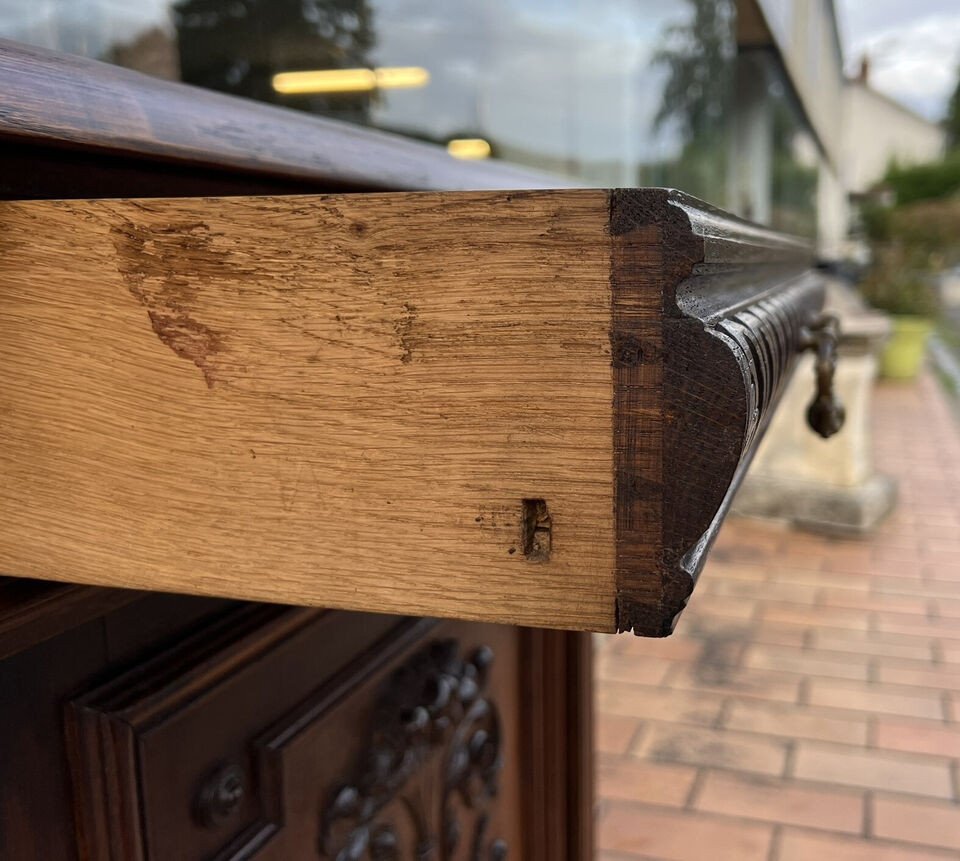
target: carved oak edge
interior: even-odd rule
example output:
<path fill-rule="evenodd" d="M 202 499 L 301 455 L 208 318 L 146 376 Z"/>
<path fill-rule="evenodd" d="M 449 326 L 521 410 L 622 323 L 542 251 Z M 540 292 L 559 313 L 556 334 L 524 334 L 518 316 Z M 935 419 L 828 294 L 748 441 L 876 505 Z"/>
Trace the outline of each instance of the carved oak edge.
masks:
<path fill-rule="evenodd" d="M 738 220 L 678 192 L 664 189 L 635 189 L 610 192 L 611 271 L 616 553 L 616 629 L 650 637 L 670 634 L 693 589 L 708 550 L 795 363 L 804 327 L 823 305 L 823 287 L 808 270 L 813 252 L 806 243 Z"/>

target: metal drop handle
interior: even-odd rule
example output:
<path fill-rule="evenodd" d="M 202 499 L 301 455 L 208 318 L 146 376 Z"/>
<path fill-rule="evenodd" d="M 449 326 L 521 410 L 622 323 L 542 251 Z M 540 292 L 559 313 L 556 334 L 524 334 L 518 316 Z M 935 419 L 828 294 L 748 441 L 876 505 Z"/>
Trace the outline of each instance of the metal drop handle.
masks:
<path fill-rule="evenodd" d="M 840 332 L 839 321 L 834 315 L 822 314 L 802 330 L 801 350 L 812 350 L 816 353 L 815 366 L 816 393 L 806 412 L 807 423 L 816 433 L 825 439 L 831 437 L 843 427 L 846 411 L 834 392 L 834 380 L 837 362 Z"/>

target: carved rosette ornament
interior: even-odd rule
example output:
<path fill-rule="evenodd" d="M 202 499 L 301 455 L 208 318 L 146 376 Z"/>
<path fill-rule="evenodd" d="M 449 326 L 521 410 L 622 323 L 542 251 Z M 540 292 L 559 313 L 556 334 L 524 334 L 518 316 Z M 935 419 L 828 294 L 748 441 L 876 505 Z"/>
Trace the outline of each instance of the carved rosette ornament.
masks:
<path fill-rule="evenodd" d="M 489 837 L 490 821 L 487 808 L 497 793 L 497 777 L 502 766 L 500 722 L 496 707 L 485 693 L 493 651 L 482 645 L 467 660 L 460 657 L 457 641 L 446 639 L 430 643 L 393 672 L 375 708 L 369 738 L 352 779 L 329 794 L 320 822 L 320 857 L 341 861 L 400 861 L 404 859 L 431 861 L 464 858 L 474 861 L 501 861 L 507 857 L 506 843 Z"/>

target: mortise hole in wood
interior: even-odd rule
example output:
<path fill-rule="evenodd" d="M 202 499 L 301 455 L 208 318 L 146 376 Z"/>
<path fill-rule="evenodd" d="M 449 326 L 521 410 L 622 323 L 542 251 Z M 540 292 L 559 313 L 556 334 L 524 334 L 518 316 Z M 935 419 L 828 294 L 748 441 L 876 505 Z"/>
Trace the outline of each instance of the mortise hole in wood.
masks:
<path fill-rule="evenodd" d="M 552 524 L 546 501 L 542 499 L 524 499 L 522 503 L 521 540 L 524 556 L 528 561 L 537 562 L 549 561 L 551 549 L 552 536 L 551 532 Z"/>

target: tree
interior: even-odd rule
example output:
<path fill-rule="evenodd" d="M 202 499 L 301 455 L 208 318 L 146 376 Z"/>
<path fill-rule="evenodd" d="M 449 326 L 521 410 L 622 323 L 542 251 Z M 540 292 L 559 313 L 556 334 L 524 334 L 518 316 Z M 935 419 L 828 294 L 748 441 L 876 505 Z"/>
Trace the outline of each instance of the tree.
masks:
<path fill-rule="evenodd" d="M 957 83 L 948 104 L 947 114 L 944 123 L 948 139 L 948 146 L 952 148 L 960 148 L 960 70 L 958 68 Z"/>
<path fill-rule="evenodd" d="M 178 37 L 182 80 L 208 88 L 361 122 L 368 118 L 371 99 L 370 92 L 328 95 L 282 96 L 272 88 L 272 75 L 278 72 L 311 69 L 361 68 L 372 66 L 370 52 L 376 42 L 369 0 L 178 0 L 172 10 Z"/>
<path fill-rule="evenodd" d="M 652 65 L 666 72 L 666 79 L 654 125 L 657 129 L 665 127 L 675 130 L 682 144 L 681 156 L 645 168 L 639 179 L 640 183 L 674 186 L 711 201 L 723 201 L 725 192 L 725 170 L 726 148 L 722 145 L 731 104 L 732 76 L 736 54 L 735 11 L 732 0 L 685 0 L 682 4 L 676 1 L 669 7 L 674 14 L 685 6 L 688 16 L 685 21 L 671 23 L 661 32 L 662 46 L 653 56 Z"/>
<path fill-rule="evenodd" d="M 659 127 L 669 120 L 675 122 L 686 142 L 715 130 L 729 108 L 730 86 L 730 72 L 736 52 L 734 27 L 735 15 L 733 5 L 727 0 L 689 0 L 692 14 L 686 23 L 670 25 L 663 33 L 664 46 L 654 55 L 653 64 L 667 68 L 668 78 L 654 125 Z"/>

